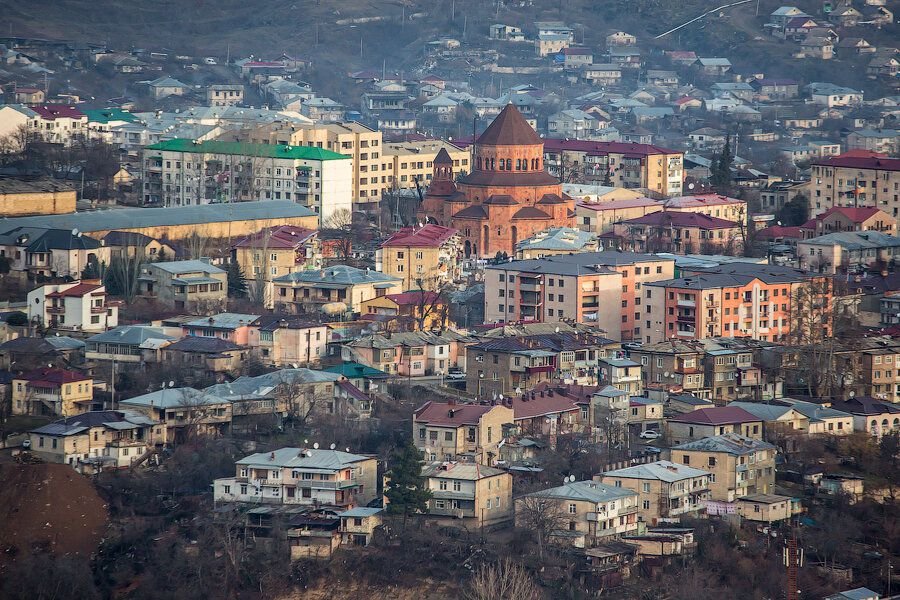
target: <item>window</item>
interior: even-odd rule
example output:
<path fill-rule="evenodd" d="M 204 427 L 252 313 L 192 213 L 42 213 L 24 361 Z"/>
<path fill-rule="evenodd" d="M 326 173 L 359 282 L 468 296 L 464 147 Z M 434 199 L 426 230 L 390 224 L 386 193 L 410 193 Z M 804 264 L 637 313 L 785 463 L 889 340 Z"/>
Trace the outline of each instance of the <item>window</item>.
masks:
<path fill-rule="evenodd" d="M 642 485 L 642 491 L 645 493 L 649 493 L 650 491 L 650 487 L 651 487 L 649 482 L 644 482 Z"/>
<path fill-rule="evenodd" d="M 571 502 L 568 506 L 568 510 L 569 514 L 576 514 L 577 512 L 577 505 Z"/>

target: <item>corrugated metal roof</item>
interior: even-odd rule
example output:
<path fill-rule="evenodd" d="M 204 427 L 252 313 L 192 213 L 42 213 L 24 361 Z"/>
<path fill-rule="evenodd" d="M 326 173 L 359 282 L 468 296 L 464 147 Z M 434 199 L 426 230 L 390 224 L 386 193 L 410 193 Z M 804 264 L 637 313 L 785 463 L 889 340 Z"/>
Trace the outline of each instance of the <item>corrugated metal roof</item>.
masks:
<path fill-rule="evenodd" d="M 669 483 L 709 475 L 709 472 L 668 461 L 656 461 L 656 462 L 604 472 L 603 476 L 648 480 L 657 480 Z"/>

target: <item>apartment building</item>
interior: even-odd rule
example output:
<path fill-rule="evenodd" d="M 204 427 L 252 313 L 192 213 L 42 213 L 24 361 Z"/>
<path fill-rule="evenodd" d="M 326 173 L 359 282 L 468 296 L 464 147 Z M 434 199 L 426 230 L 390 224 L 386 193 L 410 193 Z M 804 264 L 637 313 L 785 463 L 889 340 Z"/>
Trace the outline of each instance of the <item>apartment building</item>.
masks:
<path fill-rule="evenodd" d="M 615 187 L 647 189 L 653 197 L 662 198 L 681 195 L 683 179 L 683 153 L 653 145 L 616 142 L 602 142 L 568 139 L 548 139 L 544 139 L 544 162 L 549 173 L 566 181 L 575 177 L 587 183 L 601 183 L 609 178 Z"/>
<path fill-rule="evenodd" d="M 267 200 L 287 200 L 308 207 L 318 214 L 320 224 L 337 211 L 352 209 L 352 188 L 353 174 L 351 157 L 318 147 L 195 140 L 176 138 L 147 146 L 144 150 L 143 163 L 144 198 L 147 203 L 162 203 L 165 207 Z"/>
<path fill-rule="evenodd" d="M 371 320 L 382 324 L 387 331 L 428 331 L 436 328 L 441 330 L 446 326 L 447 308 L 447 303 L 439 292 L 416 290 L 396 294 L 390 294 L 370 299 L 362 302 L 360 307 L 361 317 L 366 320 Z"/>
<path fill-rule="evenodd" d="M 403 283 L 402 279 L 367 269 L 363 270 L 345 265 L 334 265 L 318 271 L 308 271 L 291 273 L 272 279 L 275 308 L 291 313 L 296 313 L 317 310 L 327 304 L 340 303 L 345 304 L 343 312 L 359 312 L 363 301 L 384 295 L 402 292 Z"/>
<path fill-rule="evenodd" d="M 515 500 L 515 519 L 517 527 L 533 527 L 535 513 L 558 515 L 559 529 L 551 532 L 551 538 L 557 538 L 578 547 L 589 548 L 621 536 L 639 532 L 642 526 L 637 518 L 640 511 L 639 494 L 626 488 L 609 485 L 595 481 L 571 481 L 557 487 L 525 494 Z"/>
<path fill-rule="evenodd" d="M 428 501 L 427 515 L 460 519 L 475 526 L 494 525 L 513 519 L 512 489 L 513 485 L 512 475 L 506 471 L 476 463 L 456 462 L 436 462 L 423 466 L 422 474 L 433 497 Z"/>
<path fill-rule="evenodd" d="M 900 408 L 892 402 L 871 397 L 855 397 L 842 401 L 832 402 L 831 408 L 852 415 L 854 431 L 864 432 L 879 438 L 889 433 L 900 431 Z"/>
<path fill-rule="evenodd" d="M 683 515 L 696 515 L 704 510 L 706 501 L 709 497 L 710 473 L 700 469 L 667 461 L 657 461 L 650 463 L 608 471 L 594 477 L 595 480 L 611 486 L 627 489 L 637 493 L 640 508 L 639 519 L 651 525 L 656 525 L 660 519 L 679 518 Z"/>
<path fill-rule="evenodd" d="M 615 355 L 620 349 L 620 343 L 594 332 L 561 332 L 533 335 L 514 335 L 487 339 L 466 348 L 466 386 L 468 392 L 480 398 L 507 396 L 530 390 L 542 383 L 562 379 L 568 379 L 585 385 L 595 381 L 598 360 Z"/>
<path fill-rule="evenodd" d="M 50 367 L 45 367 L 13 377 L 11 384 L 11 401 L 12 415 L 43 415 L 68 417 L 92 410 L 94 383 L 92 377 L 72 370 Z"/>
<path fill-rule="evenodd" d="M 377 496 L 377 460 L 373 457 L 326 449 L 285 447 L 274 451 L 253 454 L 237 461 L 235 477 L 216 479 L 212 485 L 215 501 L 296 505 L 326 505 L 348 507 L 364 506 Z"/>
<path fill-rule="evenodd" d="M 741 224 L 701 213 L 661 210 L 640 217 L 623 221 L 614 226 L 612 236 L 617 246 L 638 252 L 666 252 L 680 254 L 690 254 L 694 253 L 739 255 L 742 251 L 744 230 Z"/>
<path fill-rule="evenodd" d="M 380 245 L 376 253 L 376 270 L 390 276 L 402 279 L 403 290 L 415 290 L 436 291 L 443 285 L 459 278 L 461 274 L 459 260 L 461 253 L 459 232 L 455 229 L 430 223 L 420 227 L 405 227 L 394 233 Z"/>
<path fill-rule="evenodd" d="M 70 283 L 44 285 L 28 293 L 27 300 L 29 320 L 33 322 L 37 321 L 46 327 L 51 327 L 89 332 L 101 332 L 118 325 L 118 302 L 108 300 L 105 286 L 98 280 L 83 280 Z"/>
<path fill-rule="evenodd" d="M 735 263 L 701 271 L 678 279 L 646 283 L 644 289 L 643 340 L 650 344 L 673 338 L 684 340 L 714 337 L 750 337 L 761 340 L 776 341 L 784 339 L 791 331 L 790 316 L 802 300 L 796 292 L 819 276 L 800 270 L 777 266 Z M 830 298 L 830 289 L 823 294 Z"/>
<path fill-rule="evenodd" d="M 385 165 L 382 143 L 382 133 L 357 122 L 317 123 L 280 123 L 276 122 L 261 126 L 246 133 L 250 142 L 267 144 L 314 147 L 342 154 L 350 157 L 352 174 L 352 194 L 353 203 L 362 209 L 380 202 L 385 183 L 381 178 L 393 175 L 383 173 Z"/>
<path fill-rule="evenodd" d="M 453 174 L 465 175 L 471 171 L 470 161 L 471 157 L 470 151 L 443 140 L 424 140 L 404 142 L 385 143 L 382 157 L 380 183 L 383 195 L 393 189 L 420 189 L 423 194 L 433 177 L 434 169 L 434 160 L 441 151 L 445 149 L 453 163 Z"/>
<path fill-rule="evenodd" d="M 115 362 L 124 365 L 138 365 L 158 362 L 160 357 L 160 349 L 177 338 L 168 334 L 161 328 L 142 326 L 121 326 L 87 338 L 85 349 L 85 356 L 88 361 L 95 362 Z"/>
<path fill-rule="evenodd" d="M 864 150 L 852 150 L 834 157 L 811 161 L 811 177 L 808 187 L 810 206 L 813 214 L 819 214 L 835 206 L 879 208 L 894 218 L 900 218 L 900 158 L 890 158 L 886 155 Z"/>
<path fill-rule="evenodd" d="M 900 254 L 900 238 L 877 231 L 847 231 L 823 235 L 797 242 L 797 256 L 800 267 L 821 273 L 832 274 L 864 271 L 869 268 L 892 264 Z"/>
<path fill-rule="evenodd" d="M 771 493 L 774 489 L 776 447 L 768 442 L 743 436 L 735 433 L 713 436 L 675 446 L 670 450 L 671 462 L 704 470 L 711 474 L 709 480 L 710 500 L 730 503 L 741 497 L 756 494 Z"/>
<path fill-rule="evenodd" d="M 160 424 L 159 433 L 153 437 L 156 444 L 181 443 L 200 436 L 209 436 L 213 437 L 225 434 L 230 430 L 233 416 L 233 406 L 230 400 L 188 387 L 162 387 L 162 389 L 139 396 L 121 400 L 119 404 L 121 408 L 137 411 Z"/>
<path fill-rule="evenodd" d="M 227 297 L 228 289 L 227 275 L 225 271 L 213 265 L 207 260 L 188 260 L 184 261 L 158 262 L 146 263 L 139 278 L 140 295 L 155 300 L 161 304 L 171 308 L 193 312 L 224 309 Z"/>
<path fill-rule="evenodd" d="M 638 396 L 642 395 L 643 389 L 642 367 L 640 363 L 625 358 L 609 357 L 598 359 L 597 368 L 599 372 L 599 381 L 631 395 Z"/>
<path fill-rule="evenodd" d="M 674 277 L 674 260 L 657 256 L 624 252 L 605 251 L 517 261 L 488 266 L 485 270 L 485 321 L 491 323 L 527 321 L 548 322 L 572 321 L 593 325 L 609 338 L 622 340 L 643 339 L 642 305 L 645 301 L 642 291 L 649 283 Z M 619 305 L 619 311 L 609 309 Z"/>
<path fill-rule="evenodd" d="M 261 316 L 252 323 L 248 342 L 252 352 L 263 364 L 284 367 L 296 364 L 301 365 L 318 364 L 326 354 L 327 345 L 331 338 L 329 327 L 325 324 L 307 321 L 292 315 L 271 314 Z"/>
<path fill-rule="evenodd" d="M 814 217 L 799 227 L 804 239 L 840 232 L 860 232 L 873 231 L 891 235 L 897 235 L 897 219 L 891 216 L 882 210 L 872 207 L 840 207 L 836 206 Z"/>
<path fill-rule="evenodd" d="M 240 240 L 231 247 L 231 258 L 238 263 L 250 288 L 251 296 L 271 307 L 274 301 L 272 279 L 297 272 L 321 269 L 323 262 L 323 252 L 317 230 L 287 225 L 282 225 L 264 229 Z"/>
<path fill-rule="evenodd" d="M 207 105 L 213 107 L 237 106 L 243 103 L 244 95 L 244 86 L 240 84 L 215 84 L 209 86 L 206 91 Z"/>
<path fill-rule="evenodd" d="M 493 465 L 499 456 L 499 445 L 503 438 L 503 426 L 514 422 L 514 414 L 512 409 L 504 405 L 491 405 L 444 403 L 429 401 L 414 412 L 412 422 L 414 443 L 428 461 L 456 461 L 463 457 L 482 465 Z"/>
<path fill-rule="evenodd" d="M 672 417 L 666 421 L 666 434 L 673 444 L 678 444 L 709 437 L 719 436 L 729 433 L 734 433 L 755 439 L 763 439 L 763 422 L 761 418 L 739 407 L 730 405 L 721 407 L 702 408 Z"/>
<path fill-rule="evenodd" d="M 95 411 L 78 414 L 34 429 L 28 433 L 29 451 L 45 462 L 67 464 L 82 472 L 91 472 L 103 469 L 129 467 L 154 445 L 154 430 L 159 424 L 139 413 L 126 410 L 113 411 Z"/>
<path fill-rule="evenodd" d="M 54 105 L 35 105 L 28 107 L 35 115 L 34 119 L 30 122 L 33 128 L 31 132 L 44 141 L 55 144 L 70 145 L 78 140 L 86 138 L 88 134 L 88 117 L 74 106 Z"/>

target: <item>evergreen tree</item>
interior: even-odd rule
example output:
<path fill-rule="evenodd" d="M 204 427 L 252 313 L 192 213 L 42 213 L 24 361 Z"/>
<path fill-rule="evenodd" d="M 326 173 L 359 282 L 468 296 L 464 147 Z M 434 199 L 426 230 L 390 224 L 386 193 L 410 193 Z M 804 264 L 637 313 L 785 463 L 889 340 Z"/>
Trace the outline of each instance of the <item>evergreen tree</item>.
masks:
<path fill-rule="evenodd" d="M 97 261 L 96 257 L 91 257 L 81 274 L 82 279 L 103 279 L 103 271 L 106 264 L 102 265 Z"/>
<path fill-rule="evenodd" d="M 239 264 L 235 259 L 228 262 L 226 270 L 228 291 L 228 296 L 235 298 L 244 297 L 247 292 L 247 283 L 243 272 Z"/>
<path fill-rule="evenodd" d="M 157 255 L 155 262 L 166 262 L 168 259 L 164 247 L 161 247 Z"/>
<path fill-rule="evenodd" d="M 783 226 L 798 226 L 804 224 L 810 217 L 810 209 L 809 202 L 803 194 L 798 193 L 781 208 L 776 214 L 776 220 L 780 222 Z"/>
<path fill-rule="evenodd" d="M 403 515 L 404 525 L 409 515 L 427 510 L 427 503 L 433 494 L 427 489 L 426 479 L 422 475 L 422 468 L 424 464 L 423 455 L 410 441 L 395 450 L 391 460 L 391 468 L 387 474 L 390 479 L 390 483 L 384 494 L 388 500 L 387 512 L 391 514 Z"/>
<path fill-rule="evenodd" d="M 711 167 L 711 182 L 717 189 L 729 187 L 731 181 L 731 174 L 730 169 L 734 158 L 731 151 L 730 133 L 726 137 L 725 144 L 718 156 L 713 159 L 713 163 Z"/>
<path fill-rule="evenodd" d="M 610 167 L 608 163 L 602 184 L 605 186 L 613 186 L 611 167 Z"/>

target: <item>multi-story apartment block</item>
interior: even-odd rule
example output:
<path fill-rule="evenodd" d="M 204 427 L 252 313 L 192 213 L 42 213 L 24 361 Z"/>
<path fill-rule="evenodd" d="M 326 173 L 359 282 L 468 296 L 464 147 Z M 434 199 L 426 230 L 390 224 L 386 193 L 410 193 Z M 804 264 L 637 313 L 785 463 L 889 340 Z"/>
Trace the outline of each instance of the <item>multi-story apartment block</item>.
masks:
<path fill-rule="evenodd" d="M 457 230 L 430 223 L 420 227 L 406 227 L 396 232 L 383 242 L 376 253 L 376 270 L 390 276 L 402 278 L 404 290 L 438 291 L 443 284 L 454 281 L 460 276 L 459 257 L 461 253 L 460 239 Z"/>
<path fill-rule="evenodd" d="M 92 409 L 94 385 L 91 376 L 65 369 L 47 367 L 12 377 L 12 413 L 19 415 L 46 415 L 68 417 L 88 411 Z"/>
<path fill-rule="evenodd" d="M 321 269 L 323 262 L 323 253 L 317 231 L 289 225 L 283 225 L 264 229 L 237 242 L 231 249 L 232 259 L 237 261 L 248 283 L 251 297 L 271 307 L 274 301 L 272 279 L 297 272 Z"/>
<path fill-rule="evenodd" d="M 349 156 L 317 147 L 213 141 L 202 142 L 177 138 L 148 146 L 144 149 L 143 170 L 144 197 L 146 202 L 160 202 L 165 206 L 176 206 L 268 200 L 289 200 L 312 209 L 319 215 L 320 223 L 327 220 L 334 212 L 352 209 L 352 164 Z"/>
<path fill-rule="evenodd" d="M 740 223 L 707 215 L 702 213 L 671 211 L 664 209 L 644 216 L 620 222 L 613 227 L 613 236 L 617 245 L 626 249 L 639 252 L 669 252 L 681 254 L 690 254 L 694 253 L 739 255 L 743 247 L 744 228 Z"/>
<path fill-rule="evenodd" d="M 213 265 L 207 260 L 187 260 L 185 261 L 157 262 L 149 263 L 143 268 L 139 280 L 141 296 L 155 300 L 168 307 L 192 312 L 224 309 L 227 298 L 228 286 L 227 276 L 225 271 Z"/>
<path fill-rule="evenodd" d="M 27 296 L 28 311 L 30 322 L 40 322 L 43 326 L 92 332 L 101 332 L 118 325 L 118 302 L 108 302 L 105 286 L 98 280 L 83 280 L 64 284 L 47 284 L 29 292 Z"/>
<path fill-rule="evenodd" d="M 381 176 L 382 193 L 387 193 L 394 189 L 414 189 L 421 188 L 422 192 L 432 182 L 434 171 L 434 159 L 444 150 L 452 161 L 454 174 L 465 175 L 471 171 L 470 164 L 471 152 L 445 141 L 437 140 L 420 141 L 385 143 L 382 157 Z"/>
<path fill-rule="evenodd" d="M 640 510 L 639 518 L 643 521 L 655 526 L 660 518 L 678 518 L 682 515 L 700 512 L 709 496 L 710 473 L 700 469 L 678 464 L 668 461 L 658 461 L 652 463 L 608 471 L 593 478 L 607 485 L 628 489 L 638 493 Z"/>
<path fill-rule="evenodd" d="M 732 433 L 755 439 L 763 439 L 763 428 L 762 419 L 737 406 L 721 406 L 723 407 L 702 408 L 672 417 L 666 421 L 666 434 L 672 443 L 677 444 L 700 439 Z"/>
<path fill-rule="evenodd" d="M 96 411 L 83 413 L 31 430 L 28 435 L 30 453 L 47 462 L 67 464 L 82 472 L 93 472 L 108 467 L 114 468 L 129 467 L 152 447 L 154 430 L 159 424 L 141 414 L 127 411 Z"/>
<path fill-rule="evenodd" d="M 819 214 L 835 206 L 860 207 L 874 207 L 882 210 L 895 218 L 900 218 L 900 159 L 864 150 L 853 150 L 840 155 L 820 160 L 816 160 L 811 163 L 811 178 L 808 186 L 810 207 L 813 214 Z"/>
<path fill-rule="evenodd" d="M 797 291 L 812 281 L 826 281 L 818 275 L 804 271 L 778 266 L 737 263 L 700 271 L 682 278 L 647 283 L 644 288 L 643 340 L 650 344 L 673 338 L 684 340 L 714 337 L 750 337 L 761 340 L 776 341 L 784 339 L 791 331 L 791 315 L 804 300 Z M 832 293 L 829 288 L 821 291 L 828 302 Z"/>
<path fill-rule="evenodd" d="M 275 278 L 272 282 L 274 288 L 273 295 L 276 308 L 289 312 L 301 312 L 318 309 L 327 304 L 341 303 L 345 305 L 343 312 L 359 312 L 361 303 L 375 297 L 402 292 L 402 279 L 367 269 L 363 270 L 345 265 L 333 265 L 319 271 L 295 272 Z"/>
<path fill-rule="evenodd" d="M 426 460 L 456 461 L 463 456 L 483 465 L 493 465 L 499 455 L 499 445 L 503 438 L 503 425 L 514 422 L 514 414 L 512 409 L 504 405 L 486 405 L 443 403 L 428 401 L 413 413 L 413 439 L 416 446 L 425 456 Z"/>
<path fill-rule="evenodd" d="M 375 205 L 381 200 L 382 190 L 387 187 L 382 179 L 393 174 L 384 172 L 387 161 L 383 161 L 382 133 L 357 122 L 318 123 L 314 124 L 282 123 L 275 122 L 258 127 L 247 134 L 250 142 L 257 143 L 312 147 L 323 149 L 349 156 L 351 160 L 352 180 L 352 201 L 363 209 L 367 205 Z"/>
<path fill-rule="evenodd" d="M 237 106 L 243 103 L 244 95 L 244 86 L 241 84 L 215 84 L 209 86 L 206 91 L 207 105 L 213 107 Z"/>
<path fill-rule="evenodd" d="M 87 129 L 88 117 L 74 106 L 58 105 L 35 105 L 28 108 L 36 114 L 36 118 L 32 121 L 33 127 L 31 132 L 44 141 L 57 144 L 70 145 L 76 141 L 87 137 Z"/>
<path fill-rule="evenodd" d="M 279 504 L 353 506 L 364 506 L 370 501 L 377 497 L 377 462 L 375 458 L 336 450 L 286 447 L 274 451 L 254 454 L 236 461 L 236 477 L 216 479 L 213 484 L 215 501 Z"/>
<path fill-rule="evenodd" d="M 704 470 L 711 474 L 709 479 L 710 501 L 734 502 L 737 498 L 760 493 L 771 493 L 774 488 L 776 447 L 768 442 L 731 433 L 723 435 L 701 439 L 673 447 L 670 452 L 672 462 Z"/>
<path fill-rule="evenodd" d="M 674 261 L 669 258 L 624 252 L 595 252 L 518 261 L 489 266 L 485 270 L 485 320 L 492 323 L 524 321 L 555 322 L 568 320 L 594 325 L 610 338 L 627 340 L 644 338 L 640 330 L 642 325 L 641 316 L 642 290 L 647 284 L 674 276 Z M 621 306 L 620 311 L 609 309 L 615 306 Z"/>
<path fill-rule="evenodd" d="M 623 358 L 610 357 L 598 359 L 599 381 L 631 395 L 638 396 L 642 395 L 643 389 L 642 367 L 641 363 Z"/>
<path fill-rule="evenodd" d="M 326 352 L 327 345 L 330 340 L 330 330 L 326 324 L 306 321 L 296 316 L 272 314 L 260 316 L 251 326 L 248 342 L 252 353 L 264 364 L 279 367 L 286 367 L 295 364 L 307 365 L 320 363 Z"/>
<path fill-rule="evenodd" d="M 630 358 L 640 364 L 645 387 L 689 393 L 702 397 L 709 397 L 710 391 L 705 384 L 703 364 L 705 353 L 701 345 L 694 342 L 674 339 L 653 343 L 646 343 L 630 351 Z"/>
<path fill-rule="evenodd" d="M 501 523 L 513 519 L 512 475 L 506 471 L 476 463 L 456 462 L 436 462 L 424 466 L 421 472 L 433 497 L 428 501 L 427 514 L 431 516 L 444 516 L 469 522 L 479 526 Z"/>
<path fill-rule="evenodd" d="M 535 513 L 551 514 L 559 524 L 559 529 L 550 533 L 572 542 L 575 546 L 588 548 L 611 539 L 638 532 L 641 527 L 638 518 L 640 510 L 638 493 L 623 487 L 618 487 L 594 481 L 572 481 L 560 486 L 523 495 L 515 500 L 515 520 L 518 527 L 533 527 Z"/>
<path fill-rule="evenodd" d="M 655 197 L 679 196 L 682 192 L 683 172 L 683 153 L 652 145 L 615 142 L 602 142 L 568 139 L 545 139 L 544 144 L 544 161 L 549 173 L 560 178 L 563 182 L 580 181 L 587 183 L 601 183 L 609 177 L 615 187 L 647 189 Z"/>
<path fill-rule="evenodd" d="M 561 379 L 568 379 L 584 384 L 593 383 L 596 379 L 598 360 L 613 356 L 620 350 L 620 343 L 596 333 L 562 331 L 538 335 L 529 335 L 489 338 L 466 348 L 466 385 L 469 392 L 481 398 L 508 396 L 530 390 L 540 383 Z"/>

